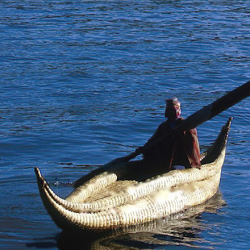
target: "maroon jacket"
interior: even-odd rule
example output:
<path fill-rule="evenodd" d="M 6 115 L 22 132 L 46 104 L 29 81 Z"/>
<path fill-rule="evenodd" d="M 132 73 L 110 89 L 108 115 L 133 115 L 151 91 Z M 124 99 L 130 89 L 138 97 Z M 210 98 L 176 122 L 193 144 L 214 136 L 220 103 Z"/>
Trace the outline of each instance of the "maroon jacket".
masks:
<path fill-rule="evenodd" d="M 160 124 L 158 128 L 152 137 L 148 141 L 144 146 L 150 144 L 155 140 L 167 134 L 169 135 L 164 138 L 162 142 L 158 143 L 157 145 L 143 153 L 145 158 L 146 159 L 154 161 L 161 165 L 170 169 L 175 165 L 181 165 L 186 167 L 184 168 L 197 167 L 201 167 L 200 158 L 200 151 L 197 133 L 197 129 L 193 129 L 186 131 L 182 132 L 178 135 L 174 135 L 173 130 L 170 125 L 169 121 L 166 121 Z M 177 121 L 175 126 L 178 126 L 183 120 L 181 117 Z"/>

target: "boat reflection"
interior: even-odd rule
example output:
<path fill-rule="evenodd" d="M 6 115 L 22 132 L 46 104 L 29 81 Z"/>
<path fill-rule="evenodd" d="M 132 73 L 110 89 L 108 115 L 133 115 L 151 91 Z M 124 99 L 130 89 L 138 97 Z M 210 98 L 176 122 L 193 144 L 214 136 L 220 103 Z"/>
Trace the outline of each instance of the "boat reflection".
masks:
<path fill-rule="evenodd" d="M 219 209 L 226 205 L 225 201 L 224 201 L 220 192 L 217 192 L 212 198 L 205 203 L 188 209 L 184 212 L 176 214 L 166 218 L 143 224 L 115 230 L 102 232 L 90 232 L 84 231 L 76 233 L 62 232 L 58 241 L 58 249 L 94 249 L 96 250 L 100 249 L 104 250 L 117 249 L 145 249 L 164 248 L 164 246 L 168 246 L 199 247 L 204 243 L 207 246 L 209 246 L 209 242 L 199 236 L 201 232 L 207 230 L 212 226 L 202 220 L 202 213 L 210 213 L 217 214 L 219 213 Z"/>

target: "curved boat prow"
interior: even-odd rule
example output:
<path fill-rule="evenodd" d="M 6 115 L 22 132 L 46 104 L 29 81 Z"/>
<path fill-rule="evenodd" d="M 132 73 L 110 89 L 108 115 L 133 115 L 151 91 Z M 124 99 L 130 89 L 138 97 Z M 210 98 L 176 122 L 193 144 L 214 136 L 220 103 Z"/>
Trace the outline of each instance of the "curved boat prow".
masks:
<path fill-rule="evenodd" d="M 207 151 L 204 152 L 201 156 L 201 165 L 206 164 L 214 161 L 219 155 L 226 147 L 228 137 L 231 126 L 232 120 L 234 118 L 230 117 L 226 123 L 222 128 L 221 131 L 216 139 L 212 145 L 212 146 L 209 147 Z"/>

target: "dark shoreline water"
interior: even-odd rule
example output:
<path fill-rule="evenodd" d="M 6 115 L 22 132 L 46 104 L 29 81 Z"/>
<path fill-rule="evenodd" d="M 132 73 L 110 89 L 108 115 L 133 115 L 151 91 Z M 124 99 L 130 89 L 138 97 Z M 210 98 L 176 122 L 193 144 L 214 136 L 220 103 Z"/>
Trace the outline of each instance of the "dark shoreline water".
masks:
<path fill-rule="evenodd" d="M 70 183 L 100 165 L 131 152 L 137 147 L 144 144 L 164 117 L 164 99 L 177 95 L 182 103 L 184 118 L 250 79 L 249 41 L 250 11 L 248 1 L 162 1 L 128 1 L 124 0 L 68 1 L 61 0 L 43 1 L 24 1 L 10 0 L 0 2 L 0 27 L 1 31 L 0 50 L 1 107 L 0 112 L 0 249 L 59 249 L 72 245 L 72 241 L 56 227 L 47 214 L 39 196 L 33 168 L 38 165 L 56 193 L 64 197 L 72 190 Z M 213 119 L 198 127 L 199 137 L 202 151 L 212 143 L 229 116 L 234 117 L 228 143 L 226 159 L 223 168 L 220 187 L 222 205 L 207 208 L 196 216 L 166 222 L 160 221 L 160 232 L 149 226 L 130 234 L 122 233 L 113 238 L 109 236 L 87 243 L 81 242 L 82 249 L 98 249 L 101 245 L 113 250 L 119 247 L 141 249 L 191 248 L 208 249 L 248 249 L 249 227 L 249 172 L 250 168 L 249 105 L 250 99 L 246 99 Z"/>

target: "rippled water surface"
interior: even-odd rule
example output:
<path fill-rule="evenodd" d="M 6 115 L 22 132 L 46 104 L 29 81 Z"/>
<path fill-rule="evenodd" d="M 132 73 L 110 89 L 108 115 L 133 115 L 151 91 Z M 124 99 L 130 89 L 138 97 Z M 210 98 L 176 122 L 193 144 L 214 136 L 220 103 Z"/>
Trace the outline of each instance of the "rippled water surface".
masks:
<path fill-rule="evenodd" d="M 250 13 L 249 1 L 202 1 L 124 0 L 66 1 L 62 0 L 40 1 L 1 0 L 0 5 L 0 85 L 1 89 L 0 130 L 0 249 L 72 249 L 77 240 L 78 249 L 174 249 L 248 249 L 250 213 L 249 209 L 250 149 L 249 123 L 250 99 L 245 100 L 197 128 L 202 151 L 210 145 L 229 116 L 234 117 L 221 179 L 220 193 L 209 202 L 174 218 L 134 228 L 127 232 L 117 232 L 112 235 L 103 235 L 92 240 L 82 235 L 82 240 L 61 233 L 47 214 L 39 196 L 33 168 L 38 165 L 56 193 L 65 196 L 72 190 L 70 183 L 100 165 L 131 152 L 137 147 L 144 144 L 164 118 L 164 99 L 177 95 L 182 103 L 183 118 L 189 115 L 250 79 L 249 69 L 250 63 L 249 43 Z"/>

